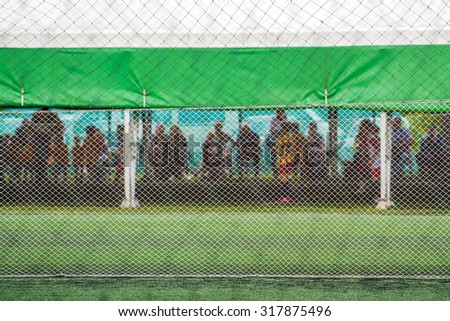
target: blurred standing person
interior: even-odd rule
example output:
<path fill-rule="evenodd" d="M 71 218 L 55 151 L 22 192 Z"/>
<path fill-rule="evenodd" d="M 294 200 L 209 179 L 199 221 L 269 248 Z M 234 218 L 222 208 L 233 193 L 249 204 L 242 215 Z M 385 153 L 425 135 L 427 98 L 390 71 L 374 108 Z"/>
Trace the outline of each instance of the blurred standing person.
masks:
<path fill-rule="evenodd" d="M 165 126 L 162 124 L 158 124 L 155 129 L 155 134 L 152 141 L 152 149 L 153 147 L 152 155 L 153 165 L 155 169 L 155 175 L 158 180 L 166 180 L 169 178 L 168 171 L 169 142 L 169 138 L 165 131 Z"/>
<path fill-rule="evenodd" d="M 26 181 L 32 181 L 34 177 L 34 173 L 36 164 L 35 152 L 30 141 L 26 141 L 21 147 L 19 154 L 20 159 L 19 160 L 21 168 L 22 179 Z"/>
<path fill-rule="evenodd" d="M 207 134 L 206 139 L 202 146 L 202 153 L 203 157 L 202 166 L 202 173 L 206 178 L 215 180 L 219 178 L 223 175 L 222 170 L 222 161 L 223 151 L 220 145 L 217 141 L 214 133 L 211 132 Z"/>
<path fill-rule="evenodd" d="M 290 187 L 288 179 L 291 172 L 292 172 L 294 164 L 294 141 L 292 133 L 291 134 L 292 127 L 291 123 L 287 122 L 282 123 L 281 136 L 277 140 L 276 144 L 277 148 L 278 162 L 278 172 L 281 179 L 282 187 L 280 201 L 282 203 L 289 203 L 292 201 Z"/>
<path fill-rule="evenodd" d="M 399 116 L 393 119 L 392 134 L 392 167 L 391 172 L 393 177 L 402 177 L 405 172 L 405 167 L 407 164 L 408 160 L 411 156 L 412 150 L 412 146 L 414 142 L 412 136 L 408 128 L 402 126 L 402 120 Z"/>
<path fill-rule="evenodd" d="M 369 132 L 369 145 L 370 167 L 370 183 L 371 181 L 370 189 L 374 196 L 373 201 L 374 203 L 378 203 L 380 200 L 380 193 L 379 188 L 381 173 L 381 144 L 379 134 L 379 128 L 374 124 L 370 121 Z"/>
<path fill-rule="evenodd" d="M 98 161 L 102 152 L 104 144 L 104 137 L 95 127 L 90 125 L 86 129 L 86 138 L 83 144 L 84 163 L 86 167 L 88 182 L 92 184 L 98 183 Z"/>
<path fill-rule="evenodd" d="M 187 163 L 187 158 L 188 154 L 187 147 L 188 142 L 186 137 L 178 125 L 175 124 L 171 126 L 169 134 L 169 164 L 168 168 L 169 172 L 169 179 L 181 179 L 186 169 Z"/>
<path fill-rule="evenodd" d="M 115 152 L 115 174 L 114 179 L 113 181 L 116 186 L 118 186 L 122 185 L 124 174 L 125 165 L 124 144 L 124 126 L 125 125 L 121 124 L 117 126 L 117 137 L 118 141 L 115 147 L 114 154 Z"/>
<path fill-rule="evenodd" d="M 316 122 L 311 122 L 309 125 L 308 132 L 307 136 L 305 140 L 304 150 L 305 160 L 305 169 L 306 175 L 309 181 L 313 181 L 318 179 L 322 177 L 324 173 L 324 166 L 326 151 L 326 145 L 324 140 L 318 132 L 318 128 Z"/>
<path fill-rule="evenodd" d="M 278 163 L 277 148 L 276 144 L 278 139 L 282 136 L 282 124 L 287 122 L 287 116 L 285 110 L 276 110 L 275 116 L 272 119 L 270 123 L 269 133 L 267 137 L 265 142 L 269 149 L 270 154 L 270 158 L 273 175 L 274 178 L 278 178 Z"/>
<path fill-rule="evenodd" d="M 47 178 L 48 167 L 49 149 L 52 139 L 56 135 L 60 135 L 64 133 L 64 125 L 57 114 L 53 112 L 50 112 L 48 108 L 42 108 L 42 109 L 34 113 L 31 119 L 31 122 L 33 126 L 33 134 L 32 143 L 36 159 L 36 180 L 41 183 L 46 182 Z"/>
<path fill-rule="evenodd" d="M 15 139 L 15 144 L 17 144 L 17 155 L 18 159 L 16 161 L 19 167 L 19 171 L 18 175 L 24 180 L 32 180 L 35 164 L 35 153 L 31 142 L 33 131 L 33 126 L 29 119 L 23 119 L 20 127 L 16 130 L 14 135 Z"/>
<path fill-rule="evenodd" d="M 74 139 L 74 145 L 71 150 L 72 158 L 72 164 L 74 172 L 74 177 L 76 181 L 78 181 L 82 180 L 83 174 L 83 169 L 84 165 L 83 158 L 84 158 L 83 153 L 83 147 L 82 142 L 80 136 L 75 136 Z"/>
<path fill-rule="evenodd" d="M 222 122 L 218 121 L 214 125 L 214 134 L 216 142 L 219 144 L 221 152 L 220 159 L 220 171 L 222 176 L 225 177 L 229 176 L 231 174 L 232 166 L 232 153 L 233 147 L 235 142 L 231 136 L 223 131 L 223 126 Z"/>
<path fill-rule="evenodd" d="M 99 182 L 104 182 L 106 179 L 106 174 L 109 161 L 110 157 L 110 150 L 107 142 L 103 133 L 100 129 L 96 128 L 97 132 L 97 135 L 101 136 L 103 141 L 103 143 L 97 166 L 97 171 L 96 175 Z"/>
<path fill-rule="evenodd" d="M 370 144 L 371 167 L 371 179 L 373 183 L 378 183 L 381 175 L 381 150 L 379 133 L 379 129 L 376 125 L 371 123 L 369 144 Z"/>
<path fill-rule="evenodd" d="M 55 182 L 61 181 L 64 182 L 67 178 L 67 168 L 69 164 L 68 146 L 65 144 L 63 135 L 59 134 L 54 137 L 53 141 L 50 146 L 50 150 L 48 163 L 50 168 L 51 175 L 52 175 Z"/>
<path fill-rule="evenodd" d="M 20 126 L 15 132 L 14 136 L 16 136 L 21 144 L 23 145 L 28 142 L 29 142 L 32 137 L 32 133 L 33 126 L 31 122 L 30 122 L 28 118 L 24 118 L 26 119 L 23 119 Z"/>
<path fill-rule="evenodd" d="M 237 146 L 238 152 L 237 159 L 238 171 L 239 177 L 242 177 L 245 163 L 249 163 L 249 167 L 254 170 L 254 175 L 256 178 L 259 174 L 260 168 L 260 160 L 262 151 L 260 145 L 260 138 L 258 134 L 252 130 L 249 124 L 242 124 L 241 129 L 236 141 L 235 146 Z"/>
<path fill-rule="evenodd" d="M 10 174 L 10 181 L 21 181 L 21 154 L 23 146 L 20 139 L 15 135 L 10 138 L 9 143 L 7 146 L 7 162 L 9 166 Z"/>
<path fill-rule="evenodd" d="M 300 131 L 300 125 L 297 123 L 292 123 L 292 131 L 294 151 L 294 157 L 293 166 L 294 176 L 297 177 L 298 173 L 297 173 L 304 165 L 304 150 L 306 142 L 306 138 L 305 137 Z"/>
<path fill-rule="evenodd" d="M 356 151 L 354 155 L 354 159 L 359 188 L 358 191 L 359 193 L 363 193 L 366 187 L 366 183 L 370 175 L 372 163 L 371 150 L 371 140 L 372 124 L 370 120 L 364 118 L 359 125 L 358 132 L 355 139 L 355 147 Z"/>
<path fill-rule="evenodd" d="M 427 132 L 421 140 L 420 149 L 418 157 L 418 161 L 420 172 L 428 178 L 434 179 L 438 179 L 443 178 L 446 170 L 449 170 L 444 166 L 446 157 L 445 153 L 446 149 L 446 144 L 444 136 L 440 134 L 436 127 L 432 125 L 429 127 Z"/>
<path fill-rule="evenodd" d="M 1 157 L 2 155 L 2 167 L 4 178 L 2 179 L 6 180 L 8 176 L 8 179 L 10 182 L 11 178 L 11 168 L 10 164 L 11 160 L 10 153 L 10 146 L 12 138 L 10 134 L 5 134 L 2 138 L 2 147 L 3 151 Z"/>

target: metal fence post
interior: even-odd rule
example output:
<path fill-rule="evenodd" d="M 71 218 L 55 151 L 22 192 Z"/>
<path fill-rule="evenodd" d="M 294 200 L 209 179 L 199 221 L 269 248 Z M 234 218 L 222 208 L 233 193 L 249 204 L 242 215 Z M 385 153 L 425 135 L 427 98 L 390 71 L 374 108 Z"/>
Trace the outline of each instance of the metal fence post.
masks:
<path fill-rule="evenodd" d="M 377 208 L 384 210 L 393 205 L 391 198 L 391 141 L 392 135 L 391 124 L 392 114 L 385 112 L 381 112 L 380 119 L 380 156 L 381 162 L 380 185 L 380 199 Z"/>
<path fill-rule="evenodd" d="M 124 112 L 124 192 L 124 199 L 121 206 L 123 208 L 134 208 L 139 206 L 139 203 L 136 197 L 135 191 L 136 189 L 136 174 L 137 152 L 137 137 L 138 127 L 134 116 L 132 121 L 131 117 L 131 113 L 129 109 L 125 109 Z"/>

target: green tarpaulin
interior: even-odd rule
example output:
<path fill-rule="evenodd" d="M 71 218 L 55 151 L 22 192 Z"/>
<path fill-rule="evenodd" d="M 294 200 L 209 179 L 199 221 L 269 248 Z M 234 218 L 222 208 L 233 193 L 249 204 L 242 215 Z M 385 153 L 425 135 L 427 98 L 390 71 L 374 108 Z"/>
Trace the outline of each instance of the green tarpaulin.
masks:
<path fill-rule="evenodd" d="M 449 104 L 426 104 L 414 103 L 419 101 L 437 101 L 450 99 L 450 45 L 407 45 L 403 46 L 305 47 L 267 48 L 96 48 L 4 48 L 0 49 L 0 107 L 21 107 L 21 91 L 24 87 L 24 107 L 78 108 L 139 108 L 143 106 L 143 89 L 147 91 L 146 106 L 152 108 L 285 107 L 324 105 L 324 91 L 328 89 L 328 103 L 341 105 L 355 109 L 369 109 L 431 112 L 450 111 Z M 405 102 L 413 103 L 391 105 L 384 102 Z"/>

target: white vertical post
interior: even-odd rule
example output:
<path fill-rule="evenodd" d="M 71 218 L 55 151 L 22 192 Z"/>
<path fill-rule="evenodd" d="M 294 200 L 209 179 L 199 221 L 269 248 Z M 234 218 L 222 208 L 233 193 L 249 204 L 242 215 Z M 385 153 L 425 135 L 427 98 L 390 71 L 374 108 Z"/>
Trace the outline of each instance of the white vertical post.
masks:
<path fill-rule="evenodd" d="M 391 197 L 391 171 L 392 149 L 392 123 L 393 119 L 392 112 L 388 112 L 387 115 L 387 127 L 386 136 L 387 134 L 386 143 L 386 150 L 387 148 L 386 155 L 387 153 L 386 160 L 386 189 L 387 203 L 387 207 L 395 206 L 394 205 L 394 204 Z"/>
<path fill-rule="evenodd" d="M 136 159 L 137 129 L 137 125 L 131 118 L 131 113 L 129 109 L 125 109 L 124 113 L 124 182 L 125 198 L 122 203 L 121 208 L 134 208 L 139 206 L 135 193 L 136 181 Z"/>
<path fill-rule="evenodd" d="M 130 110 L 125 108 L 124 113 L 124 145 L 123 150 L 124 156 L 124 193 L 125 198 L 122 203 L 121 207 L 126 208 L 130 207 L 131 196 L 130 183 L 130 152 L 129 154 L 130 148 Z"/>
<path fill-rule="evenodd" d="M 139 120 L 138 116 L 137 111 L 133 111 L 133 117 L 131 117 L 130 134 L 130 193 L 131 207 L 138 207 L 139 205 L 138 201 L 136 197 L 136 179 L 137 157 L 137 146 L 139 126 Z"/>
<path fill-rule="evenodd" d="M 390 199 L 390 189 L 391 155 L 391 118 L 390 113 L 382 112 L 380 119 L 380 159 L 381 163 L 380 182 L 380 200 L 376 208 L 384 210 L 393 205 Z"/>
<path fill-rule="evenodd" d="M 123 144 L 124 144 L 123 148 L 124 166 L 124 196 L 125 198 L 122 203 L 121 207 L 126 208 L 130 207 L 130 202 L 131 198 L 130 191 L 130 153 L 129 154 L 130 148 L 130 110 L 125 108 L 124 113 L 124 140 Z"/>
<path fill-rule="evenodd" d="M 146 89 L 143 89 L 143 108 L 146 108 L 146 98 L 147 92 L 146 94 Z"/>

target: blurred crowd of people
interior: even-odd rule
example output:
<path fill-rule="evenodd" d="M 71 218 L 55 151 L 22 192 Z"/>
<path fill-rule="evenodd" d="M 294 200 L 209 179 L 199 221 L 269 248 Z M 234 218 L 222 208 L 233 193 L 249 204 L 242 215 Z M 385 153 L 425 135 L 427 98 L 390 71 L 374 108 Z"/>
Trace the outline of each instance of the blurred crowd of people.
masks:
<path fill-rule="evenodd" d="M 269 149 L 272 176 L 287 186 L 281 201 L 290 202 L 288 182 L 291 177 L 296 177 L 301 173 L 309 181 L 319 180 L 327 176 L 327 148 L 325 139 L 320 135 L 316 122 L 310 122 L 305 136 L 301 131 L 298 123 L 289 121 L 284 110 L 277 110 L 270 123 L 270 128 L 266 137 L 261 137 L 247 123 L 241 124 L 238 136 L 234 138 L 224 131 L 222 122 L 217 121 L 201 146 L 202 156 L 201 170 L 189 170 L 188 165 L 189 151 L 188 140 L 185 134 L 177 124 L 171 125 L 168 132 L 163 124 L 157 124 L 155 132 L 147 142 L 147 161 L 152 169 L 152 175 L 161 180 L 175 180 L 196 175 L 212 180 L 232 178 L 234 170 L 239 177 L 250 174 L 256 177 L 260 176 L 262 154 L 264 145 Z M 86 127 L 84 140 L 79 136 L 75 136 L 70 151 L 64 139 L 64 125 L 56 113 L 44 109 L 34 113 L 30 120 L 25 118 L 13 134 L 7 134 L 0 137 L 0 180 L 20 181 L 64 181 L 68 179 L 69 167 L 75 179 L 95 184 L 106 179 L 106 169 L 114 162 L 114 183 L 121 184 L 126 164 L 125 149 L 125 137 L 123 124 L 117 127 L 117 141 L 114 146 L 110 146 L 101 130 L 92 125 Z M 381 163 L 379 129 L 372 121 L 365 119 L 360 123 L 354 145 L 355 151 L 353 158 L 345 162 L 344 176 L 356 178 L 360 185 L 360 191 L 364 191 L 367 181 L 377 182 L 380 176 Z M 442 177 L 444 170 L 446 142 L 435 126 L 430 126 L 421 141 L 416 160 L 420 172 L 434 178 Z M 392 176 L 403 176 L 407 168 L 412 168 L 413 147 L 415 143 L 409 130 L 403 126 L 401 118 L 394 118 L 392 129 L 392 141 L 391 170 Z"/>
<path fill-rule="evenodd" d="M 358 192 L 363 193 L 369 183 L 378 184 L 381 172 L 380 144 L 379 129 L 376 125 L 369 120 L 365 119 L 360 123 L 354 146 L 355 152 L 353 159 L 346 162 L 345 166 L 344 175 L 357 180 L 359 184 Z M 429 180 L 438 180 L 443 178 L 447 175 L 446 160 L 446 146 L 444 137 L 438 130 L 436 126 L 430 125 L 422 139 L 421 139 L 418 151 L 416 155 L 416 165 L 421 175 Z M 408 170 L 412 174 L 414 166 L 414 154 L 413 149 L 415 142 L 409 129 L 403 126 L 401 117 L 395 117 L 392 122 L 391 149 L 390 159 L 391 165 L 391 176 L 395 179 L 404 176 Z M 392 198 L 395 194 L 395 189 L 392 188 Z M 379 197 L 375 196 L 375 202 Z"/>
<path fill-rule="evenodd" d="M 64 139 L 64 125 L 57 113 L 44 110 L 34 113 L 31 119 L 26 118 L 22 120 L 20 127 L 16 129 L 13 135 L 8 134 L 1 136 L 0 143 L 1 177 L 3 181 L 6 174 L 12 182 L 17 180 L 43 182 L 50 180 L 57 181 L 63 181 L 67 179 L 68 169 L 72 166 L 75 177 L 87 176 L 90 180 L 99 180 L 104 173 L 101 164 L 109 159 L 110 155 L 109 148 L 102 132 L 94 126 L 87 126 L 84 142 L 79 136 L 74 136 L 74 144 L 70 151 Z"/>

